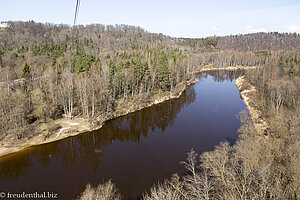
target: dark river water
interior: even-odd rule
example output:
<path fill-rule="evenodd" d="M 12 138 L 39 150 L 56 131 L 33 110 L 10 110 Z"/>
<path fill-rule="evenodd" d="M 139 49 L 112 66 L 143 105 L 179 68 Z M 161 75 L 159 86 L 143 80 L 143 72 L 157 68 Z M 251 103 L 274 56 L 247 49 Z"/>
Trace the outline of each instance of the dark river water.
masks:
<path fill-rule="evenodd" d="M 232 145 L 238 136 L 237 131 L 240 125 L 237 114 L 246 108 L 234 83 L 235 79 L 241 75 L 242 71 L 215 71 L 201 74 L 198 82 L 186 90 L 180 98 L 168 101 L 107 122 L 101 129 L 48 144 L 33 147 L 17 153 L 0 158 L 0 191 L 15 193 L 46 192 L 53 192 L 58 194 L 59 199 L 74 199 L 85 189 L 85 185 L 89 183 L 95 186 L 107 180 L 111 179 L 117 186 L 125 199 L 137 199 L 144 191 L 148 191 L 151 186 L 155 183 L 169 177 L 176 172 L 183 176 L 186 172 L 179 162 L 185 160 L 187 154 L 192 148 L 198 153 L 211 150 L 222 141 L 228 141 Z"/>

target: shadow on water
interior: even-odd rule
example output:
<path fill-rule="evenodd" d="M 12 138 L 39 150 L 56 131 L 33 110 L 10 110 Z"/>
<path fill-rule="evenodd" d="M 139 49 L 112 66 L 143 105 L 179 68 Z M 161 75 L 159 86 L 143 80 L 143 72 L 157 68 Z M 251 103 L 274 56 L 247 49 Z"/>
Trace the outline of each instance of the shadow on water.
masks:
<path fill-rule="evenodd" d="M 234 115 L 241 110 L 244 106 L 240 99 L 234 99 L 241 105 L 235 109 L 226 110 L 228 106 L 219 103 L 212 105 L 211 109 L 206 112 L 210 105 L 200 105 L 214 101 L 209 99 L 205 101 L 202 97 L 202 82 L 204 90 L 208 86 L 210 91 L 218 91 L 220 86 L 216 84 L 212 89 L 210 85 L 229 81 L 227 88 L 231 88 L 227 89 L 232 91 L 231 86 L 236 78 L 243 75 L 244 71 L 209 71 L 199 75 L 201 81 L 194 86 L 190 87 L 178 98 L 108 121 L 101 129 L 52 143 L 29 148 L 21 152 L 6 156 L 0 159 L 0 187 L 3 191 L 16 192 L 24 191 L 28 192 L 49 191 L 58 193 L 60 198 L 67 199 L 76 198 L 84 189 L 87 182 L 96 185 L 111 178 L 116 183 L 124 197 L 129 199 L 138 197 L 143 191 L 148 190 L 153 183 L 171 175 L 176 172 L 182 172 L 182 168 L 178 163 L 185 158 L 187 151 L 197 144 L 202 147 L 198 151 L 211 150 L 218 142 L 227 140 L 232 146 L 237 138 L 236 132 L 239 122 L 234 122 L 232 126 L 227 124 L 217 129 L 221 134 L 210 134 L 215 131 L 209 125 L 220 121 L 212 121 L 208 123 L 204 120 L 212 120 L 216 118 L 222 120 L 226 114 Z M 237 104 L 233 102 L 229 98 L 228 103 Z M 211 79 L 207 86 L 205 86 L 206 81 Z M 192 128 L 189 123 L 196 124 Z"/>

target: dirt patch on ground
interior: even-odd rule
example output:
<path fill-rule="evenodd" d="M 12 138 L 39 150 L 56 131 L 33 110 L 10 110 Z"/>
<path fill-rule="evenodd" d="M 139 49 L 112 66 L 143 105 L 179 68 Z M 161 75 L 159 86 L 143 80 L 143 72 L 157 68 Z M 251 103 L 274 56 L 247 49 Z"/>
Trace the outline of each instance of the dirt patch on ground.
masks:
<path fill-rule="evenodd" d="M 66 138 L 67 137 L 73 136 L 83 132 L 89 131 L 90 124 L 88 120 L 89 119 L 79 118 L 74 118 L 73 120 L 61 119 L 55 120 L 54 123 L 60 127 L 60 128 L 50 135 L 47 131 L 43 130 L 43 125 L 41 125 L 41 132 L 40 134 L 29 139 L 17 141 L 9 138 L 5 140 L 1 141 L 0 152 L 0 156 L 2 156 L 23 150 L 24 149 L 31 146 L 43 144 L 48 143 Z"/>

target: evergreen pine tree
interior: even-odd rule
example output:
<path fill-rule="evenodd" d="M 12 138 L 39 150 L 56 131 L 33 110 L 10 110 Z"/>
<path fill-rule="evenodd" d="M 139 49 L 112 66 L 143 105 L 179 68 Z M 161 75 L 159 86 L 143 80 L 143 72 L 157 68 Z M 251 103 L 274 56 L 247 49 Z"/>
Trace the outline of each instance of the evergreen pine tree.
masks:
<path fill-rule="evenodd" d="M 28 78 L 28 77 L 30 74 L 30 68 L 28 64 L 26 62 L 23 69 L 22 78 Z"/>

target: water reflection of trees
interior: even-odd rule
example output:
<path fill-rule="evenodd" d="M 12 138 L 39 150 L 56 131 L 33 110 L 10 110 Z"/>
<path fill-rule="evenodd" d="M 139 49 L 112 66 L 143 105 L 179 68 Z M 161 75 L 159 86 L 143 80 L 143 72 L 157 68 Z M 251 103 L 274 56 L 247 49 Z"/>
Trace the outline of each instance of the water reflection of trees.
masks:
<path fill-rule="evenodd" d="M 102 158 L 104 155 L 104 147 L 113 143 L 115 140 L 122 141 L 140 142 L 141 137 L 147 137 L 150 131 L 161 130 L 163 133 L 167 127 L 172 125 L 177 115 L 183 107 L 192 103 L 195 99 L 196 95 L 193 87 L 189 87 L 178 99 L 174 99 L 166 102 L 149 107 L 131 114 L 108 121 L 101 129 L 76 136 L 48 144 L 42 145 L 8 156 L 4 159 L 0 160 L 0 179 L 16 179 L 21 175 L 25 175 L 30 172 L 30 168 L 37 162 L 44 167 L 48 167 L 52 164 L 55 165 L 60 163 L 66 168 L 71 168 L 78 164 L 78 162 L 92 166 L 96 170 L 101 162 Z M 35 170 L 31 173 L 37 173 Z"/>
<path fill-rule="evenodd" d="M 204 79 L 208 77 L 208 76 L 212 76 L 214 81 L 218 82 L 222 82 L 226 80 L 230 80 L 231 82 L 241 76 L 245 74 L 245 70 L 214 70 L 210 71 L 204 72 L 199 75 L 200 78 L 204 78 Z"/>
<path fill-rule="evenodd" d="M 104 146 L 111 144 L 115 141 L 124 141 L 139 142 L 142 136 L 146 138 L 151 128 L 152 132 L 158 129 L 164 132 L 167 127 L 172 125 L 177 115 L 183 107 L 192 103 L 195 99 L 196 95 L 193 87 L 190 87 L 180 98 L 172 100 L 156 105 L 150 107 L 125 116 L 112 120 L 108 121 L 101 129 L 82 135 L 78 136 L 79 147 L 81 156 L 81 161 L 89 164 L 96 168 L 101 161 L 101 157 L 103 156 L 104 152 Z"/>
<path fill-rule="evenodd" d="M 26 175 L 29 169 L 30 168 L 34 165 L 32 163 L 30 160 L 30 155 L 28 154 L 24 154 L 20 155 L 15 155 L 11 158 L 8 158 L 4 157 L 2 163 L 0 163 L 0 178 L 3 179 L 13 179 L 18 178 L 20 174 Z M 1 189 L 1 184 L 0 187 Z"/>
<path fill-rule="evenodd" d="M 159 129 L 164 132 L 166 128 L 174 123 L 176 116 L 185 105 L 189 105 L 191 103 L 195 100 L 195 92 L 193 87 L 191 87 L 178 99 L 168 101 L 131 114 L 110 121 L 103 126 L 100 130 L 96 131 L 98 137 L 100 137 L 96 139 L 104 140 L 113 141 L 111 140 L 127 141 L 129 140 L 134 142 L 138 142 L 142 135 L 146 138 L 150 127 L 153 132 L 155 129 Z M 91 135 L 86 135 L 89 137 Z"/>
<path fill-rule="evenodd" d="M 35 162 L 38 162 L 41 166 L 45 168 L 49 166 L 51 162 L 51 158 L 55 157 L 55 156 L 60 154 L 59 142 L 55 142 L 50 145 L 41 145 L 34 147 L 29 148 L 25 150 L 11 155 L 5 156 L 4 157 L 0 159 L 0 179 L 13 179 L 17 178 L 21 175 L 25 175 L 28 173 L 29 169 L 35 165 Z"/>

